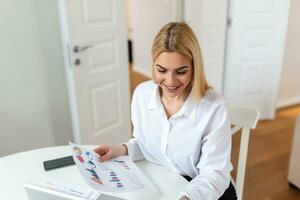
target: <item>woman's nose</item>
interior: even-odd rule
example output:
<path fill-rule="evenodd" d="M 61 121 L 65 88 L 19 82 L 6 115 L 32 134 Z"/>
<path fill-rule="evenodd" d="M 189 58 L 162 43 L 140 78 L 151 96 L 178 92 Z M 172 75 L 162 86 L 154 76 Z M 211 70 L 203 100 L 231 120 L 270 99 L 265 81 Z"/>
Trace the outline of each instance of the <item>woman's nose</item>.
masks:
<path fill-rule="evenodd" d="M 172 83 L 173 85 L 176 81 L 176 75 L 175 77 L 174 73 L 169 73 L 167 76 L 166 81 L 169 86 L 172 86 Z"/>

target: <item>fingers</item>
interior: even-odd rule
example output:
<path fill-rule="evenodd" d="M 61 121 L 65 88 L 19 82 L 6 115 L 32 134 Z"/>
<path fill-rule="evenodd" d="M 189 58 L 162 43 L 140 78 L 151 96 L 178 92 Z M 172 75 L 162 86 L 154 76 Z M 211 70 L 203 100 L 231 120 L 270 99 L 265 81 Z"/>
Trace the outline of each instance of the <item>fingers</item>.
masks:
<path fill-rule="evenodd" d="M 97 153 L 101 156 L 105 155 L 108 151 L 107 149 L 100 149 L 97 151 L 95 152 Z"/>
<path fill-rule="evenodd" d="M 120 145 L 119 146 L 115 146 L 113 147 L 105 145 L 102 145 L 94 149 L 94 152 L 101 156 L 101 160 L 104 161 L 106 161 L 119 156 L 124 154 L 126 153 L 121 153 L 124 147 Z"/>
<path fill-rule="evenodd" d="M 94 152 L 100 155 L 102 155 L 106 154 L 106 153 L 109 149 L 109 147 L 107 146 L 101 146 L 97 147 L 95 150 L 94 148 Z"/>
<path fill-rule="evenodd" d="M 110 160 L 112 158 L 113 154 L 113 148 L 109 146 L 103 145 L 104 146 L 100 146 L 94 149 L 94 152 L 101 156 L 101 160 L 104 161 Z"/>
<path fill-rule="evenodd" d="M 101 156 L 101 160 L 104 161 L 110 160 L 112 157 L 112 151 L 108 151 L 107 153 Z"/>

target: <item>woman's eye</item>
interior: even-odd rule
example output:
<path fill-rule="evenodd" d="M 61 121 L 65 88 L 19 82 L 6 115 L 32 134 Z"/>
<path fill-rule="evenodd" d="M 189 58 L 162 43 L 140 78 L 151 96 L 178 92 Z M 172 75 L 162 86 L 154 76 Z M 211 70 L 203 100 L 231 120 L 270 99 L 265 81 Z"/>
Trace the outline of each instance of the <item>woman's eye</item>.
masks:
<path fill-rule="evenodd" d="M 186 71 L 176 71 L 177 74 L 181 75 L 186 73 L 188 71 L 184 70 Z"/>
<path fill-rule="evenodd" d="M 158 69 L 158 72 L 163 73 L 167 72 L 165 71 L 167 70 L 162 70 Z"/>

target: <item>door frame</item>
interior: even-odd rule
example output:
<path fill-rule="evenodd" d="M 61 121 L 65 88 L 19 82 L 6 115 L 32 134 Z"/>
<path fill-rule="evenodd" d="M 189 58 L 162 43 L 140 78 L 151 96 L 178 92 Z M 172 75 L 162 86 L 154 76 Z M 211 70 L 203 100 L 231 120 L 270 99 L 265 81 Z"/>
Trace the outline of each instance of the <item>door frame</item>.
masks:
<path fill-rule="evenodd" d="M 71 117 L 73 134 L 73 138 L 74 142 L 79 144 L 81 143 L 80 138 L 80 133 L 79 120 L 77 106 L 77 102 L 75 93 L 75 89 L 74 85 L 75 85 L 73 78 L 73 74 L 71 61 L 70 48 L 70 41 L 69 41 L 66 17 L 64 0 L 57 0 L 58 6 L 59 21 L 60 25 L 62 41 L 62 45 L 64 61 L 66 77 L 67 84 L 69 105 Z"/>

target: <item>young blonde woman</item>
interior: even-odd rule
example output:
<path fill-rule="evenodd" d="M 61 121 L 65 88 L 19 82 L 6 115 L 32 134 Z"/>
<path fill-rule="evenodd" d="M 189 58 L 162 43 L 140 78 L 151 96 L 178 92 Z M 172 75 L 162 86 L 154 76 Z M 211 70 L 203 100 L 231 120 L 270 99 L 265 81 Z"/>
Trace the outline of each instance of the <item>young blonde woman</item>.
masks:
<path fill-rule="evenodd" d="M 190 181 L 189 186 L 179 194 L 179 199 L 204 200 L 236 200 L 235 188 L 230 183 L 231 162 L 230 164 L 231 143 L 230 122 L 225 100 L 208 85 L 205 78 L 200 48 L 195 35 L 190 27 L 184 23 L 168 23 L 160 30 L 154 40 L 152 48 L 153 68 L 153 80 L 142 83 L 134 91 L 131 110 L 133 127 L 133 138 L 128 143 L 115 146 L 102 145 L 95 149 L 95 152 L 101 155 L 104 161 L 122 155 L 129 155 L 134 161 L 144 159 L 160 165 L 167 165 Z"/>

